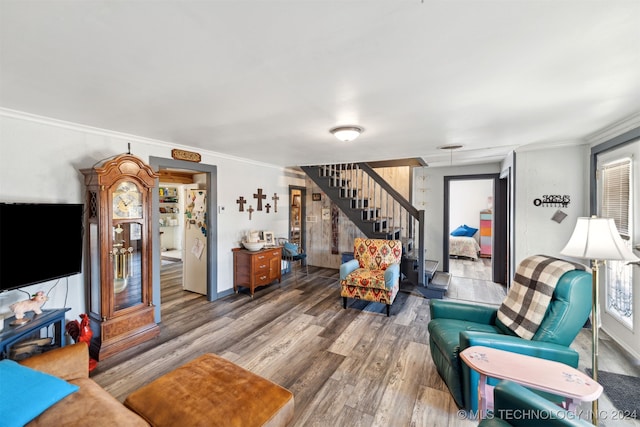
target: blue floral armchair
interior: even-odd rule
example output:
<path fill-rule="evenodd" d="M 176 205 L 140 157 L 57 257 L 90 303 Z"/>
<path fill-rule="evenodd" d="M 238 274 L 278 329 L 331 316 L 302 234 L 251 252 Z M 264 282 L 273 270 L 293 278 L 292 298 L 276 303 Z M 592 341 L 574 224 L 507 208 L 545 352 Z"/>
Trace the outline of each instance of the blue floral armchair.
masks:
<path fill-rule="evenodd" d="M 402 253 L 402 245 L 400 240 L 391 240 L 356 238 L 354 242 L 354 259 L 341 265 L 340 270 L 341 295 L 343 299 L 343 306 L 346 310 L 348 297 L 386 304 L 386 314 L 390 316 L 390 307 L 399 291 L 400 265 Z"/>

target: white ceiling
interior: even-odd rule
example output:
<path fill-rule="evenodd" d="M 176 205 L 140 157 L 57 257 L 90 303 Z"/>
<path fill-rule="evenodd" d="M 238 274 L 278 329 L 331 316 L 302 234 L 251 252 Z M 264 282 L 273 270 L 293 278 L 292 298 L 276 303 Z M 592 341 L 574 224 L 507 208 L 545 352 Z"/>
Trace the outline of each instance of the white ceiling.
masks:
<path fill-rule="evenodd" d="M 450 164 L 449 153 L 436 148 L 445 144 L 464 144 L 464 148 L 453 153 L 453 163 L 500 161 L 509 150 L 533 144 L 579 144 L 591 133 L 640 112 L 640 1 L 442 0 L 354 0 L 114 1 L 0 0 L 0 107 L 164 141 L 284 166 L 419 157 L 431 165 Z M 355 142 L 341 143 L 329 134 L 329 129 L 340 124 L 358 124 L 366 130 Z"/>

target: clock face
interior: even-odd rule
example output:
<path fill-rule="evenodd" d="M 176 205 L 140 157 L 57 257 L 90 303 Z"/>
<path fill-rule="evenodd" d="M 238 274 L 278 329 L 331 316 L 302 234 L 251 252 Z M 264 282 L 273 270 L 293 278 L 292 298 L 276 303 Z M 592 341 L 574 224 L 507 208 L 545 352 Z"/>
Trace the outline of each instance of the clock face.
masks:
<path fill-rule="evenodd" d="M 120 183 L 112 195 L 113 218 L 117 219 L 142 218 L 142 199 L 141 194 L 137 186 L 131 182 L 126 181 L 121 183 Z"/>

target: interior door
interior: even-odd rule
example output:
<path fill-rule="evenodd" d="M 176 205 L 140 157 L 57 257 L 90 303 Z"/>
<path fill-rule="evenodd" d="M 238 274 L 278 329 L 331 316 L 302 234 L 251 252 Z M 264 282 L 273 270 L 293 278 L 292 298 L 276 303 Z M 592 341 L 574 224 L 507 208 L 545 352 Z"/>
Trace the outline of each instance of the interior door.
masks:
<path fill-rule="evenodd" d="M 289 234 L 287 238 L 290 242 L 298 245 L 301 249 L 305 250 L 305 222 L 303 219 L 305 215 L 305 207 L 306 191 L 305 187 L 293 186 L 289 186 L 289 197 L 290 201 L 289 205 Z"/>
<path fill-rule="evenodd" d="M 627 265 L 623 263 L 610 261 L 605 264 L 604 273 L 600 275 L 601 282 L 599 299 L 601 306 L 601 321 L 602 329 L 637 358 L 640 358 L 640 317 L 637 312 L 640 305 L 640 268 L 637 264 Z M 640 241 L 640 186 L 638 177 L 640 177 L 640 139 L 629 144 L 598 154 L 597 160 L 598 174 L 598 216 L 602 212 L 604 180 L 602 176 L 604 167 L 626 162 L 630 163 L 630 175 L 628 182 L 630 204 L 628 225 L 629 229 L 629 246 L 635 249 L 635 254 L 640 255 L 639 245 Z"/>

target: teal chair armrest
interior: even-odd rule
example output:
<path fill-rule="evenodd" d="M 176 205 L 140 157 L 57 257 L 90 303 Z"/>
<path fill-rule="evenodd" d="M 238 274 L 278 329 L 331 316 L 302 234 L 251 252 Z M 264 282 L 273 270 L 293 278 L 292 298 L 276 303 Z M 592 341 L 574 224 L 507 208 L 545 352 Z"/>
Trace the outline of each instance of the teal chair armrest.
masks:
<path fill-rule="evenodd" d="M 577 352 L 573 349 L 556 344 L 526 340 L 516 336 L 502 335 L 492 333 L 469 331 L 462 331 L 460 334 L 460 351 L 472 346 L 481 346 L 490 347 L 512 352 L 560 362 L 575 368 L 578 366 L 579 356 Z M 464 397 L 465 406 L 474 411 L 478 410 L 477 404 L 478 400 L 478 385 L 480 377 L 479 373 L 469 368 L 461 359 L 460 364 L 463 383 L 463 388 L 462 392 Z M 495 379 L 489 379 L 490 384 L 494 385 L 499 381 Z M 555 396 L 548 395 L 551 398 Z"/>
<path fill-rule="evenodd" d="M 340 280 L 345 280 L 348 275 L 349 274 L 359 268 L 359 264 L 358 260 L 354 259 L 352 260 L 347 261 L 349 262 L 343 263 L 340 267 Z"/>
<path fill-rule="evenodd" d="M 576 368 L 578 366 L 579 356 L 577 352 L 571 348 L 556 344 L 545 342 L 526 340 L 516 336 L 504 335 L 483 332 L 471 331 L 462 331 L 460 334 L 460 351 L 472 346 L 481 346 L 490 347 L 512 352 L 560 362 Z"/>
<path fill-rule="evenodd" d="M 503 380 L 497 384 L 494 390 L 494 406 L 493 417 L 506 421 L 513 426 L 523 427 L 538 426 L 542 425 L 547 426 L 592 426 L 586 421 L 581 419 L 577 414 L 565 410 L 528 389 L 514 382 Z"/>
<path fill-rule="evenodd" d="M 400 264 L 390 264 L 384 272 L 385 288 L 390 289 L 398 282 L 400 275 Z"/>
<path fill-rule="evenodd" d="M 460 320 L 493 325 L 495 321 L 497 313 L 497 308 L 493 307 L 468 304 L 453 301 L 436 299 L 431 299 L 429 303 L 430 309 L 431 319 L 442 318 Z"/>

